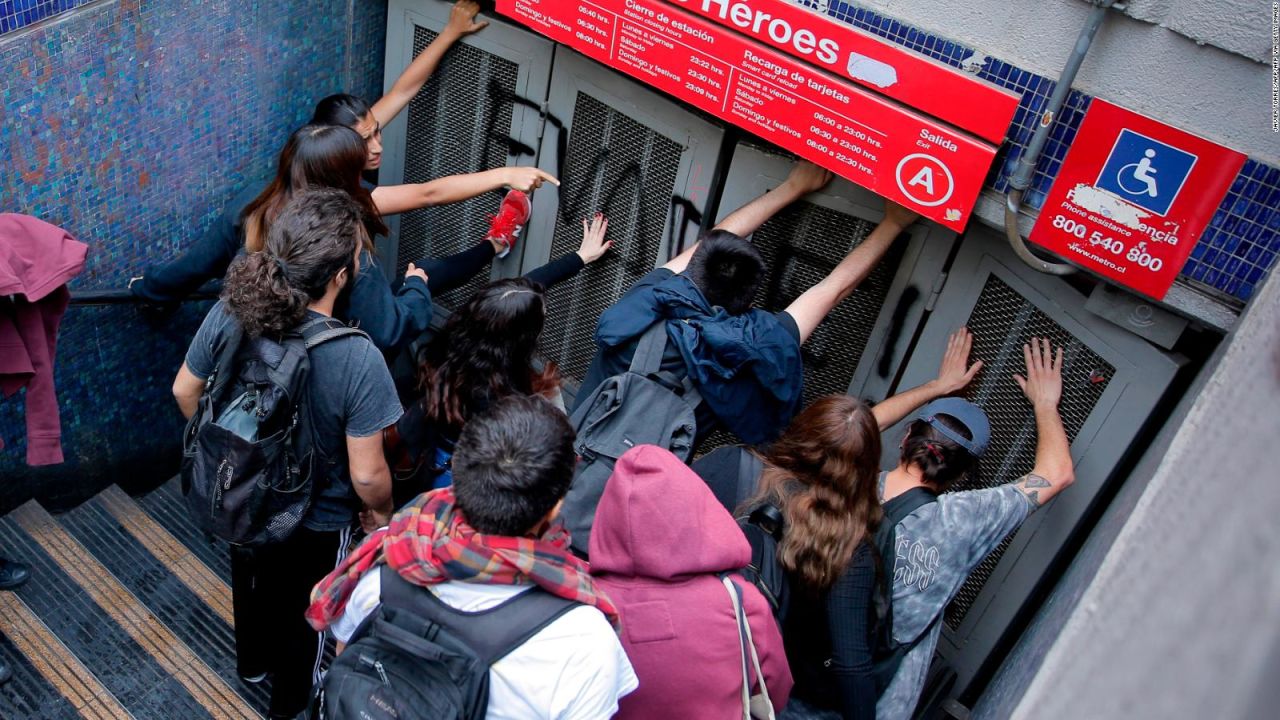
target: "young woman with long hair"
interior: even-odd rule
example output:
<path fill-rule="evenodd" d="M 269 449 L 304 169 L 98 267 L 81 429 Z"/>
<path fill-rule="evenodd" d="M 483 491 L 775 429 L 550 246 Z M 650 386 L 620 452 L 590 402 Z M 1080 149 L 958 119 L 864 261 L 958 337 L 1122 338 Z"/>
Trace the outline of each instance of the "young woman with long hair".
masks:
<path fill-rule="evenodd" d="M 560 379 L 556 366 L 550 362 L 538 370 L 534 364 L 538 340 L 546 320 L 544 288 L 529 277 L 498 280 L 484 287 L 450 317 L 444 328 L 419 353 L 419 381 L 423 396 L 411 404 L 387 442 L 397 481 L 396 500 L 399 505 L 426 490 L 447 485 L 451 480 L 449 459 L 458 434 L 469 419 L 502 398 L 512 395 L 541 395 L 563 408 L 560 398 Z"/>
<path fill-rule="evenodd" d="M 763 454 L 758 492 L 739 509 L 746 515 L 761 505 L 771 505 L 781 512 L 783 529 L 776 559 L 786 572 L 789 585 L 789 608 L 782 632 L 795 684 L 792 696 L 810 704 L 836 705 L 846 718 L 874 718 L 875 688 L 871 673 L 870 612 L 877 571 L 872 541 L 881 516 L 876 490 L 880 456 L 880 428 L 872 411 L 864 402 L 848 396 L 832 395 L 818 399 L 795 417 L 783 435 Z"/>
<path fill-rule="evenodd" d="M 872 599 L 878 578 L 874 536 L 882 516 L 878 487 L 882 432 L 928 401 L 960 391 L 981 368 L 981 363 L 967 363 L 973 338 L 963 327 L 951 336 L 937 379 L 879 402 L 874 408 L 855 398 L 839 394 L 821 397 L 796 416 L 777 442 L 759 452 L 740 447 L 721 448 L 698 459 L 692 467 L 709 485 L 719 501 L 745 519 L 763 507 L 776 507 L 782 522 L 777 558 L 787 575 L 789 604 L 783 634 L 795 683 L 792 703 L 784 717 L 874 719 L 878 692 L 872 664 Z"/>
<path fill-rule="evenodd" d="M 378 187 L 356 176 L 370 195 L 376 217 L 465 200 L 505 187 L 519 192 L 510 193 L 501 206 L 489 237 L 467 250 L 449 257 L 450 262 L 437 267 L 441 277 L 431 283 L 431 289 L 438 293 L 463 284 L 514 243 L 514 229 L 527 220 L 529 208 L 525 194 L 548 182 L 559 184 L 553 176 L 533 167 L 503 167 L 483 171 L 449 176 L 422 183 Z M 362 141 L 361 170 L 375 170 L 381 165 L 381 129 L 403 110 L 430 77 L 449 48 L 462 37 L 486 27 L 487 21 L 475 21 L 480 6 L 472 0 L 460 0 L 453 9 L 449 20 L 436 39 L 415 58 L 386 95 L 371 106 L 358 97 L 344 94 L 327 96 L 316 105 L 310 125 L 341 125 L 355 130 Z M 137 297 L 154 302 L 170 302 L 182 299 L 210 280 L 222 278 L 252 228 L 246 222 L 250 203 L 272 198 L 277 210 L 282 201 L 281 168 L 286 165 L 282 156 L 275 181 L 264 191 L 252 187 L 236 196 L 212 225 L 173 262 L 147 268 L 143 275 L 130 279 L 129 288 Z M 265 228 L 259 227 L 256 232 L 261 235 Z"/>

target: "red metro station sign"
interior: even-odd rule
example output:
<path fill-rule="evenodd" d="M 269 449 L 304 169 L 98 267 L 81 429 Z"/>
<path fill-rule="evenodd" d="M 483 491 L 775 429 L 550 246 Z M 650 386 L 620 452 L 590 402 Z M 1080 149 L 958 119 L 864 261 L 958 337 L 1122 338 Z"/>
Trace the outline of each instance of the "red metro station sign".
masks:
<path fill-rule="evenodd" d="M 966 225 L 997 148 L 1017 106 L 1017 96 L 781 0 L 676 0 L 497 0 L 497 9 L 544 35 L 767 140 L 959 232 Z"/>
<path fill-rule="evenodd" d="M 1247 158 L 1243 154 L 1099 99 L 1093 100 L 1028 238 L 1079 265 L 1156 300 L 1163 299 Z"/>

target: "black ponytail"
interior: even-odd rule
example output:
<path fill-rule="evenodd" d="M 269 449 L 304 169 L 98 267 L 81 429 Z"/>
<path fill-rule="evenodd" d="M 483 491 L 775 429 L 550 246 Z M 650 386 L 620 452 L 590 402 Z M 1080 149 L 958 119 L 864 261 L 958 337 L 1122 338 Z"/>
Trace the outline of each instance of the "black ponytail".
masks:
<path fill-rule="evenodd" d="M 225 281 L 222 296 L 232 314 L 250 337 L 278 337 L 303 322 L 308 305 L 324 296 L 330 282 L 345 268 L 348 272 L 348 282 L 355 282 L 355 251 L 366 239 L 360 206 L 346 193 L 336 189 L 316 188 L 298 192 L 283 208 L 271 226 L 263 250 L 242 256 L 233 263 Z"/>
<path fill-rule="evenodd" d="M 370 106 L 362 99 L 353 95 L 342 93 L 328 96 L 319 101 L 315 108 L 310 124 L 331 125 L 338 125 L 353 128 L 363 120 L 371 111 Z"/>
<path fill-rule="evenodd" d="M 902 448 L 900 458 L 903 465 L 914 465 L 921 471 L 923 479 L 941 491 L 945 491 L 950 485 L 963 478 L 975 476 L 977 472 L 977 458 L 922 419 L 918 419 L 909 424 Z M 946 415 L 939 414 L 935 418 L 949 429 L 968 439 L 970 435 L 964 425 Z"/>

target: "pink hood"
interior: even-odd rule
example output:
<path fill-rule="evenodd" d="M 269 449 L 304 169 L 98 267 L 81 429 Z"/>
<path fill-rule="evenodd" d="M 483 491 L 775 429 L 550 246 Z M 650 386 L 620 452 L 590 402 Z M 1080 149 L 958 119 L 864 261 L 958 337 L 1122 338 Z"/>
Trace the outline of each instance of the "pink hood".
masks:
<path fill-rule="evenodd" d="M 717 501 L 708 487 L 690 468 L 669 452 L 654 445 L 633 447 L 619 459 L 598 505 L 589 548 L 592 573 L 668 580 L 741 569 L 750 562 L 750 547 L 733 518 Z"/>
<path fill-rule="evenodd" d="M 779 629 L 760 590 L 733 573 L 750 562 L 750 547 L 733 519 L 699 477 L 671 453 L 656 446 L 639 446 L 628 451 L 617 463 L 598 506 L 590 542 L 591 571 L 601 589 L 611 598 L 620 612 L 623 645 L 639 680 L 639 689 L 620 700 L 615 720 L 649 720 L 653 718 L 695 718 L 699 720 L 741 720 L 742 659 L 737 620 L 728 592 L 718 575 L 727 572 L 741 591 L 747 621 L 752 630 L 771 697 L 778 711 L 786 704 L 792 682 Z"/>
<path fill-rule="evenodd" d="M 71 237 L 65 230 L 33 217 L 11 213 L 2 213 L 0 217 L 0 295 L 23 295 L 30 303 L 38 301 L 79 274 L 83 268 L 87 254 L 87 246 Z"/>

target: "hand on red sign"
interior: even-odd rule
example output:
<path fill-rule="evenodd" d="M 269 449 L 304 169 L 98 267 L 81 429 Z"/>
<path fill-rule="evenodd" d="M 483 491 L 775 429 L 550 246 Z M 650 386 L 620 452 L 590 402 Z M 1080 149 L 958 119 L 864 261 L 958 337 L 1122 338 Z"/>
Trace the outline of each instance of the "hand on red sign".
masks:
<path fill-rule="evenodd" d="M 884 223 L 896 225 L 900 229 L 904 229 L 912 224 L 919 219 L 920 214 L 911 210 L 900 204 L 886 199 L 885 202 L 885 218 Z"/>
<path fill-rule="evenodd" d="M 792 169 L 785 182 L 790 185 L 802 195 L 808 194 L 824 187 L 833 179 L 833 173 L 809 161 L 800 160 Z"/>
<path fill-rule="evenodd" d="M 459 0 L 451 10 L 450 17 L 445 29 L 448 32 L 460 37 L 476 32 L 484 28 L 489 24 L 486 20 L 476 21 L 475 19 L 480 9 L 479 4 L 473 0 Z"/>

